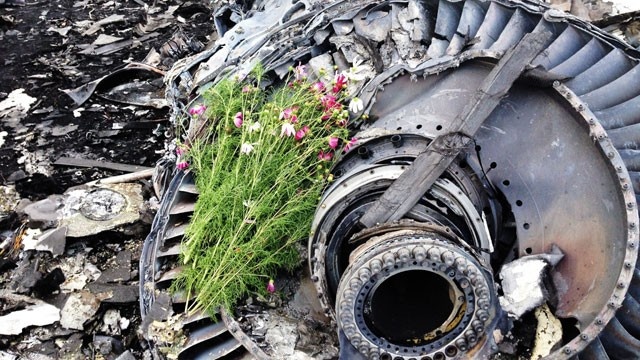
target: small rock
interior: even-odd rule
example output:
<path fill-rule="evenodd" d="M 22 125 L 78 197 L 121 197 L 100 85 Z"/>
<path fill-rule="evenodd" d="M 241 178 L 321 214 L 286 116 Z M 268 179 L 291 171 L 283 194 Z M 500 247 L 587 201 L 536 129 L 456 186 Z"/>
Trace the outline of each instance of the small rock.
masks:
<path fill-rule="evenodd" d="M 96 313 L 100 305 L 100 300 L 90 292 L 86 291 L 82 291 L 71 295 L 67 300 L 61 314 L 60 322 L 63 327 L 69 329 L 84 330 L 84 325 L 87 321 L 91 320 Z"/>

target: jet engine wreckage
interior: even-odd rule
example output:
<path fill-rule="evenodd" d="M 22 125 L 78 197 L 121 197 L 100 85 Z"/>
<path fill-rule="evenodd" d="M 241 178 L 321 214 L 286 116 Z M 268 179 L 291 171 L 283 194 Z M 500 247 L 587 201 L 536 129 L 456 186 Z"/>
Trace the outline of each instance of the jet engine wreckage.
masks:
<path fill-rule="evenodd" d="M 179 124 L 187 107 L 196 102 L 202 91 L 228 76 L 243 77 L 260 62 L 276 86 L 292 66 L 303 64 L 319 77 L 322 69 L 358 67 L 364 80 L 349 91 L 364 101 L 364 110 L 351 114 L 358 143 L 332 170 L 335 179 L 319 201 L 308 245 L 309 276 L 323 310 L 339 333 L 340 359 L 479 359 L 522 354 L 506 350 L 518 327 L 527 326 L 526 314 L 545 305 L 561 323 L 560 336 L 542 356 L 549 359 L 634 359 L 640 351 L 640 274 L 636 265 L 638 242 L 638 212 L 635 192 L 640 191 L 640 111 L 639 52 L 586 22 L 533 1 L 482 0 L 372 1 L 308 1 L 272 0 L 250 11 L 228 5 L 219 11 L 216 23 L 220 38 L 214 47 L 183 61 L 171 71 L 167 81 L 175 126 L 187 126 L 193 135 L 199 123 Z M 174 170 L 170 154 L 158 165 L 156 179 L 164 195 L 141 259 L 141 310 L 148 327 L 157 316 L 184 312 L 185 297 L 167 290 L 180 269 L 176 256 L 198 193 L 191 172 Z M 183 314 L 179 325 L 165 324 L 182 335 L 176 354 L 184 358 L 241 358 L 249 352 L 255 358 L 269 358 L 231 315 L 223 313 L 217 323 L 203 314 Z M 160 348 L 158 337 L 149 337 L 152 347 Z"/>

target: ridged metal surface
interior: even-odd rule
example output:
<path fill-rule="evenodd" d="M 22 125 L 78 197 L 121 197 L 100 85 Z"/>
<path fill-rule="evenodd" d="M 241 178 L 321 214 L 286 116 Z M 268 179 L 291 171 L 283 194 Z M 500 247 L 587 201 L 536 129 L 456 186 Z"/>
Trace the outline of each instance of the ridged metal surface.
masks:
<path fill-rule="evenodd" d="M 170 287 L 179 275 L 181 269 L 179 265 L 180 244 L 193 211 L 198 192 L 191 173 L 178 173 L 165 190 L 161 207 L 154 221 L 151 233 L 145 241 L 141 258 L 141 268 L 144 272 L 140 282 L 141 298 L 141 312 L 143 317 L 148 316 L 158 290 L 170 295 L 171 303 L 176 314 L 184 313 L 187 300 L 186 294 L 180 291 L 170 292 Z M 251 343 L 237 326 L 231 331 L 226 323 L 219 318 L 216 322 L 208 315 L 202 312 L 185 313 L 181 321 L 187 338 L 179 353 L 179 359 L 246 359 L 250 357 L 245 345 L 251 348 Z M 162 354 L 156 347 L 152 347 L 157 357 L 161 358 Z M 166 319 L 159 318 L 153 320 L 162 321 Z M 245 341 L 239 341 L 239 336 Z"/>

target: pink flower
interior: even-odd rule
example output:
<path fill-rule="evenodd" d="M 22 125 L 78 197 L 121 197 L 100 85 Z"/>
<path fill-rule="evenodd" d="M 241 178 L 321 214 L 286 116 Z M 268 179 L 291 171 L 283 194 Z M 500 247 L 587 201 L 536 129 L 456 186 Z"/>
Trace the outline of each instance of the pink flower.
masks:
<path fill-rule="evenodd" d="M 318 159 L 322 161 L 329 161 L 331 160 L 333 156 L 333 152 L 331 151 L 324 152 L 324 150 L 321 150 L 318 155 Z"/>
<path fill-rule="evenodd" d="M 357 138 L 353 137 L 352 137 L 350 141 L 346 144 L 343 151 L 346 153 L 346 152 L 350 151 L 352 147 L 356 145 L 358 141 Z"/>
<path fill-rule="evenodd" d="M 282 111 L 281 112 L 279 118 L 279 119 L 284 120 L 289 120 L 293 115 L 294 117 L 294 113 L 297 109 L 297 107 L 293 107 L 291 108 L 287 108 Z"/>
<path fill-rule="evenodd" d="M 243 114 L 242 112 L 238 112 L 235 116 L 233 121 L 235 126 L 238 128 L 240 128 L 243 124 Z"/>
<path fill-rule="evenodd" d="M 296 115 L 292 115 L 290 119 L 290 122 L 294 124 L 296 124 L 298 121 L 298 119 Z"/>
<path fill-rule="evenodd" d="M 294 127 L 291 123 L 284 123 L 282 126 L 280 137 L 286 136 L 289 137 L 293 135 L 295 135 L 296 131 Z"/>
<path fill-rule="evenodd" d="M 294 139 L 297 141 L 300 141 L 307 133 L 310 130 L 308 126 L 305 126 L 303 127 L 295 133 Z"/>
<path fill-rule="evenodd" d="M 301 81 L 305 79 L 307 76 L 306 70 L 306 66 L 304 65 L 299 65 L 295 67 L 294 70 L 295 77 L 297 81 Z"/>
<path fill-rule="evenodd" d="M 274 281 L 273 279 L 270 279 L 268 282 L 266 289 L 268 293 L 274 293 L 276 291 Z"/>
<path fill-rule="evenodd" d="M 200 104 L 193 107 L 188 111 L 190 115 L 194 116 L 198 116 L 203 114 L 206 110 L 208 108 L 204 105 Z"/>
<path fill-rule="evenodd" d="M 346 76 L 342 73 L 339 74 L 338 73 L 334 79 L 334 84 L 332 90 L 333 93 L 339 93 L 342 89 L 346 87 L 348 81 Z"/>
<path fill-rule="evenodd" d="M 184 170 L 188 168 L 189 167 L 189 163 L 185 161 L 183 161 L 178 163 L 177 162 L 176 167 L 180 170 Z"/>
<path fill-rule="evenodd" d="M 326 88 L 325 84 L 321 81 L 318 81 L 311 85 L 311 88 L 312 92 L 316 92 L 319 93 L 324 92 Z"/>
<path fill-rule="evenodd" d="M 330 148 L 335 150 L 337 148 L 339 141 L 340 140 L 336 137 L 330 137 L 328 141 L 328 144 Z"/>
<path fill-rule="evenodd" d="M 336 107 L 337 101 L 336 102 L 336 97 L 332 95 L 324 95 L 320 100 L 322 105 L 326 111 L 330 110 Z"/>
<path fill-rule="evenodd" d="M 175 150 L 177 156 L 181 156 L 186 153 L 186 149 L 181 146 L 177 146 Z"/>
<path fill-rule="evenodd" d="M 253 91 L 255 89 L 249 85 L 245 85 L 242 89 L 242 93 L 248 93 Z"/>

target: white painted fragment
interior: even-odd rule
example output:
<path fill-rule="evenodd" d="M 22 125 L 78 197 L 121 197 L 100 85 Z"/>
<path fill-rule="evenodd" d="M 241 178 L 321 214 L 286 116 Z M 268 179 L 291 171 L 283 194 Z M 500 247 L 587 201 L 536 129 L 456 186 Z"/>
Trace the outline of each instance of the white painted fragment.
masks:
<path fill-rule="evenodd" d="M 54 306 L 43 302 L 36 304 L 27 306 L 25 309 L 12 312 L 6 315 L 0 317 L 0 335 L 20 335 L 24 329 L 31 326 L 43 326 L 52 324 L 60 320 L 60 310 Z"/>
<path fill-rule="evenodd" d="M 13 121 L 18 120 L 26 116 L 32 104 L 36 102 L 36 98 L 32 97 L 25 93 L 25 89 L 20 88 L 12 91 L 7 98 L 0 102 L 0 118 L 6 118 Z"/>

